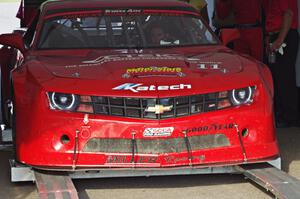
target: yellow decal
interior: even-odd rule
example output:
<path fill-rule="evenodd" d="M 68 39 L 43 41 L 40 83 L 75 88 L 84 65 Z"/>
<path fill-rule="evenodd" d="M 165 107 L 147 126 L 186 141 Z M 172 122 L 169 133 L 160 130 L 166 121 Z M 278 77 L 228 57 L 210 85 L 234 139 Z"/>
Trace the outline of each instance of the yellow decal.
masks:
<path fill-rule="evenodd" d="M 156 72 L 171 73 L 175 73 L 182 72 L 182 68 L 178 67 L 140 67 L 138 68 L 128 68 L 126 71 L 126 73 L 139 73 Z"/>

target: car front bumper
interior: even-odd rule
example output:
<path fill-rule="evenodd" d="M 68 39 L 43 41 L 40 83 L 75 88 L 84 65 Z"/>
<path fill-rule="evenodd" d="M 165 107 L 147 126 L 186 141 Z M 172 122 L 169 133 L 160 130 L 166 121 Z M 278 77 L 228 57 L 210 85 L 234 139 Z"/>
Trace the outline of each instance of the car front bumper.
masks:
<path fill-rule="evenodd" d="M 31 118 L 17 114 L 17 160 L 21 163 L 41 168 L 54 168 L 72 170 L 76 169 L 107 168 L 165 168 L 191 166 L 204 167 L 233 165 L 269 161 L 280 156 L 276 138 L 271 104 L 266 107 L 259 104 L 252 105 L 233 108 L 185 117 L 155 121 L 93 115 L 46 110 L 40 110 L 44 114 L 32 114 Z M 170 126 L 174 129 L 170 134 L 162 136 L 145 136 L 145 129 L 154 128 L 165 128 Z"/>

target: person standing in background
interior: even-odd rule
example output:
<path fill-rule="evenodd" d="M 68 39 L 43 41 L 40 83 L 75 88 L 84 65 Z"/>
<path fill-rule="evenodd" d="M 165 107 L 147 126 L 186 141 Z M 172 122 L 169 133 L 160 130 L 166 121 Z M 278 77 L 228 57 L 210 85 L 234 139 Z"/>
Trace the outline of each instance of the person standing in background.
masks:
<path fill-rule="evenodd" d="M 189 3 L 198 10 L 199 10 L 200 14 L 207 23 L 209 24 L 209 20 L 207 6 L 207 2 L 204 0 L 181 0 L 188 3 Z"/>
<path fill-rule="evenodd" d="M 263 34 L 262 13 L 263 5 L 262 0 L 250 0 L 243 2 L 239 0 L 215 0 L 215 9 L 214 24 L 217 28 L 228 27 L 234 28 L 238 28 L 240 32 L 240 38 L 234 42 L 234 50 L 243 53 L 248 54 L 260 61 L 263 61 L 263 43 Z"/>
<path fill-rule="evenodd" d="M 298 22 L 298 9 L 296 0 L 265 0 L 266 20 L 266 31 L 268 36 L 266 40 L 269 44 L 267 50 L 269 54 L 269 66 L 273 75 L 275 90 L 275 101 L 276 123 L 278 127 L 299 126 L 299 103 L 298 92 L 296 84 L 296 80 L 295 65 L 299 43 Z"/>
<path fill-rule="evenodd" d="M 200 13 L 204 20 L 209 24 L 209 20 L 207 6 L 207 2 L 204 0 L 189 0 L 189 3 L 199 10 Z"/>

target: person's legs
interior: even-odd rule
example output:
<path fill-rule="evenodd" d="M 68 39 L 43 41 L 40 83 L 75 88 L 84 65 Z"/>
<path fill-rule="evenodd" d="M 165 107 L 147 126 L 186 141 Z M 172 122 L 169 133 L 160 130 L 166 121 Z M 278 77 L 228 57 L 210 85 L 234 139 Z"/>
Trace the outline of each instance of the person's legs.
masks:
<path fill-rule="evenodd" d="M 277 109 L 280 114 L 278 119 L 291 123 L 297 122 L 299 120 L 298 101 L 298 90 L 296 84 L 295 64 L 298 48 L 299 40 L 299 36 L 297 30 L 290 30 L 284 42 L 288 45 L 284 48 L 284 52 L 283 56 L 277 53 L 275 68 L 275 81 L 277 81 L 277 98 L 274 100 L 277 100 Z"/>

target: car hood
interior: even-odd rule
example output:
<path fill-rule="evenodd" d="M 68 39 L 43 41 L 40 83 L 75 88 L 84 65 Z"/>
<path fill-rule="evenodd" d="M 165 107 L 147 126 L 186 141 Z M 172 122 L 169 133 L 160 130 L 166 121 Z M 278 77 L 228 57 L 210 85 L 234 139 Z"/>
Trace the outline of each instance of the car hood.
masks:
<path fill-rule="evenodd" d="M 83 86 L 78 81 L 89 81 L 89 89 L 96 85 L 103 87 L 102 91 L 110 92 L 114 89 L 114 94 L 119 95 L 123 93 L 139 94 L 143 91 L 161 91 L 162 95 L 178 95 L 178 91 L 183 91 L 187 94 L 190 93 L 209 92 L 209 90 L 215 90 L 223 86 L 230 88 L 234 87 L 237 83 L 247 85 L 254 77 L 249 78 L 249 72 L 253 71 L 253 61 L 252 68 L 247 66 L 243 60 L 247 60 L 230 51 L 218 51 L 214 51 L 194 53 L 165 53 L 159 52 L 125 53 L 114 51 L 114 53 L 101 54 L 94 52 L 79 56 L 59 56 L 39 55 L 38 59 L 42 66 L 51 74 L 58 79 L 64 79 L 64 81 L 76 80 L 76 85 Z M 80 89 L 89 90 L 83 87 Z M 250 69 L 247 73 L 247 68 Z"/>
<path fill-rule="evenodd" d="M 200 78 L 223 77 L 243 71 L 243 67 L 240 60 L 236 55 L 223 52 L 214 52 L 210 53 L 204 53 L 196 55 L 168 54 L 123 54 L 101 55 L 89 57 L 75 57 L 71 58 L 59 57 L 40 57 L 43 64 L 52 74 L 58 77 L 62 77 L 86 79 L 103 79 L 112 80 L 121 79 L 134 80 L 139 79 L 143 81 L 150 78 L 158 80 L 162 78 L 178 78 L 183 79 Z"/>

